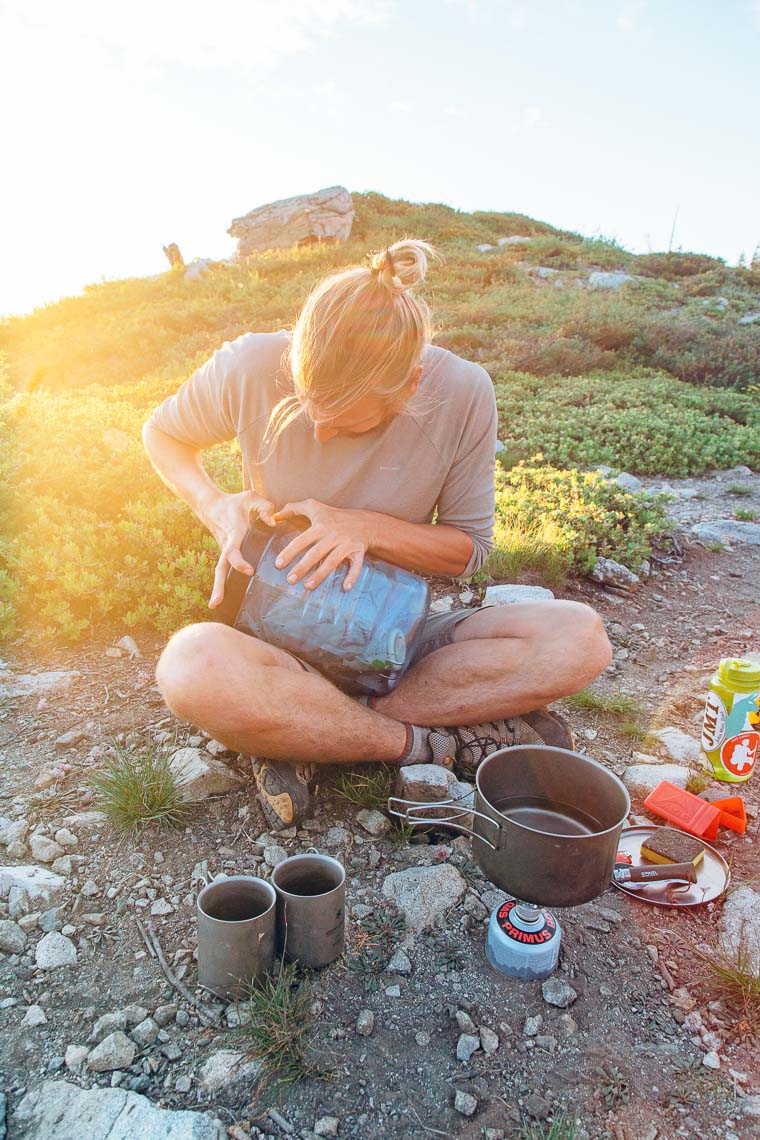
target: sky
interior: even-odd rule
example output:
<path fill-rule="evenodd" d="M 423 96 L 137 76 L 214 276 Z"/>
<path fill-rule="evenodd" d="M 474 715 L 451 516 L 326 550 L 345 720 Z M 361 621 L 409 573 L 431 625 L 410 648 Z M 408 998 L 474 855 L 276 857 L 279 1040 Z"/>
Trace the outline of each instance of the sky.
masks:
<path fill-rule="evenodd" d="M 226 233 L 232 219 L 270 201 L 338 184 L 417 202 L 441 202 L 462 210 L 515 211 L 588 236 L 613 238 L 634 252 L 679 248 L 718 255 L 732 265 L 760 244 L 760 0 L 356 0 L 43 0 L 0 0 L 0 98 L 4 162 L 0 180 L 0 315 L 23 313 L 101 280 L 159 273 L 168 267 L 161 245 L 177 241 L 185 258 L 232 256 L 236 245 Z"/>

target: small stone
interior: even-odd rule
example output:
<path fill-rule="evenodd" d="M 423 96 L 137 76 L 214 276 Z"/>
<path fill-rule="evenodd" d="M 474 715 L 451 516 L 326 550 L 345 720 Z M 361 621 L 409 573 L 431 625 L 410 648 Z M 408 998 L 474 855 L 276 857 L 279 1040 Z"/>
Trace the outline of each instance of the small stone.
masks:
<path fill-rule="evenodd" d="M 400 997 L 401 993 L 400 986 L 398 985 L 391 985 L 386 987 L 384 993 L 389 997 L 396 998 Z"/>
<path fill-rule="evenodd" d="M 590 287 L 596 289 L 603 289 L 616 290 L 629 283 L 636 283 L 636 278 L 622 271 L 592 271 L 588 278 Z"/>
<path fill-rule="evenodd" d="M 108 921 L 108 915 L 104 912 L 86 912 L 81 914 L 81 921 L 86 924 L 97 927 L 104 927 Z"/>
<path fill-rule="evenodd" d="M 21 1027 L 35 1027 L 47 1023 L 47 1018 L 44 1011 L 40 1005 L 30 1005 L 21 1023 Z"/>
<path fill-rule="evenodd" d="M 134 1026 L 145 1020 L 148 1016 L 148 1009 L 135 1003 L 133 1003 L 122 1008 L 120 1012 L 124 1017 L 126 1026 Z"/>
<path fill-rule="evenodd" d="M 640 578 L 625 566 L 615 560 L 607 558 L 597 558 L 590 576 L 594 581 L 602 585 L 610 586 L 623 590 L 628 590 L 640 583 Z"/>
<path fill-rule="evenodd" d="M 154 1042 L 159 1032 L 159 1027 L 153 1018 L 147 1017 L 132 1029 L 130 1035 L 133 1041 L 142 1049 L 146 1048 Z"/>
<path fill-rule="evenodd" d="M 67 1069 L 74 1072 L 78 1072 L 83 1066 L 89 1053 L 89 1048 L 85 1045 L 77 1045 L 73 1044 L 66 1047 L 64 1062 Z"/>
<path fill-rule="evenodd" d="M 54 907 L 39 915 L 38 926 L 43 932 L 47 933 L 51 931 L 60 931 L 62 926 L 62 921 L 60 917 L 60 907 Z"/>
<path fill-rule="evenodd" d="M 542 992 L 544 999 L 547 1003 L 560 1008 L 567 1008 L 577 1000 L 577 993 L 567 982 L 557 976 L 553 976 L 542 982 Z"/>
<path fill-rule="evenodd" d="M 35 965 L 41 969 L 54 969 L 77 965 L 77 950 L 71 939 L 58 932 L 52 931 L 44 935 L 36 947 L 35 954 Z"/>
<path fill-rule="evenodd" d="M 409 958 L 402 948 L 398 948 L 391 959 L 386 969 L 390 973 L 396 973 L 407 976 L 412 973 L 412 964 Z"/>
<path fill-rule="evenodd" d="M 332 1137 L 338 1135 L 340 1121 L 338 1117 L 332 1116 L 325 1116 L 316 1121 L 313 1131 L 317 1136 L 324 1137 Z"/>
<path fill-rule="evenodd" d="M 164 1027 L 174 1020 L 178 1011 L 178 1006 L 174 1003 L 169 1003 L 157 1007 L 152 1015 L 159 1027 Z"/>
<path fill-rule="evenodd" d="M 58 829 L 55 833 L 55 842 L 65 848 L 77 846 L 79 842 L 78 837 L 66 827 Z"/>
<path fill-rule="evenodd" d="M 741 947 L 746 960 L 746 968 L 757 976 L 760 972 L 760 894 L 748 885 L 742 885 L 729 894 L 724 904 L 720 919 L 720 940 L 723 951 L 736 956 L 737 947 Z"/>
<path fill-rule="evenodd" d="M 72 729 L 58 737 L 55 742 L 55 747 L 60 750 L 65 750 L 74 747 L 80 743 L 90 738 L 90 732 L 85 729 Z"/>
<path fill-rule="evenodd" d="M 460 1032 L 464 1034 L 468 1034 L 477 1035 L 478 1029 L 470 1016 L 465 1010 L 457 1009 L 455 1016 Z"/>
<path fill-rule="evenodd" d="M 633 492 L 639 491 L 643 489 L 643 482 L 635 476 L 627 472 L 621 472 L 615 477 L 614 482 L 620 487 L 625 490 Z"/>
<path fill-rule="evenodd" d="M 27 944 L 27 935 L 17 923 L 10 920 L 0 920 L 0 951 L 7 954 L 22 954 Z"/>
<path fill-rule="evenodd" d="M 356 1032 L 361 1036 L 368 1037 L 373 1033 L 375 1025 L 375 1017 L 374 1012 L 368 1009 L 363 1009 L 360 1013 L 357 1019 L 356 1026 Z"/>
<path fill-rule="evenodd" d="M 49 864 L 53 862 L 64 854 L 63 848 L 58 845 L 54 840 L 35 832 L 29 839 L 29 845 L 33 858 L 42 863 Z"/>
<path fill-rule="evenodd" d="M 556 1023 L 560 1028 L 563 1034 L 567 1037 L 571 1036 L 577 1032 L 578 1026 L 574 1018 L 568 1013 L 564 1013 L 559 1016 Z"/>
<path fill-rule="evenodd" d="M 690 769 L 681 765 L 667 763 L 658 765 L 632 765 L 625 769 L 622 779 L 630 794 L 644 800 L 659 784 L 662 780 L 666 780 L 678 787 L 684 789 L 691 774 Z"/>
<path fill-rule="evenodd" d="M 127 1022 L 126 1013 L 122 1010 L 106 1013 L 96 1020 L 89 1037 L 90 1044 L 97 1044 L 107 1036 L 118 1030 L 122 1031 L 126 1028 Z"/>
<path fill-rule="evenodd" d="M 189 801 L 205 800 L 210 796 L 223 794 L 240 787 L 244 778 L 227 765 L 195 747 L 181 748 L 172 754 L 169 764 L 179 783 L 182 796 Z"/>
<path fill-rule="evenodd" d="M 168 1042 L 162 1046 L 161 1051 L 166 1059 L 172 1062 L 178 1061 L 182 1055 L 182 1050 L 180 1046 L 174 1042 Z"/>
<path fill-rule="evenodd" d="M 480 1040 L 478 1036 L 467 1034 L 461 1034 L 457 1042 L 456 1053 L 457 1059 L 462 1062 L 469 1062 L 474 1053 L 480 1048 Z"/>
<path fill-rule="evenodd" d="M 714 1070 L 719 1069 L 721 1064 L 720 1058 L 718 1054 L 715 1050 L 710 1050 L 709 1052 L 705 1053 L 702 1059 L 702 1062 L 704 1066 Z"/>
<path fill-rule="evenodd" d="M 674 727 L 667 727 L 653 731 L 650 735 L 659 741 L 661 745 L 674 763 L 687 765 L 700 763 L 701 755 L 701 746 L 698 740 L 679 729 Z"/>
<path fill-rule="evenodd" d="M 130 659 L 136 658 L 139 659 L 142 655 L 134 639 L 129 635 L 125 635 L 116 643 L 118 648 L 122 649 L 129 654 Z"/>
<path fill-rule="evenodd" d="M 288 852 L 281 846 L 274 844 L 267 847 L 264 853 L 264 858 L 267 865 L 272 868 L 277 866 L 288 858 Z"/>
<path fill-rule="evenodd" d="M 59 874 L 68 877 L 73 873 L 74 867 L 72 856 L 68 855 L 63 855 L 55 860 L 52 865 L 53 870 Z"/>
<path fill-rule="evenodd" d="M 366 831 L 374 837 L 378 838 L 385 834 L 391 827 L 390 820 L 381 812 L 376 810 L 362 809 L 357 814 L 357 820 Z"/>
<path fill-rule="evenodd" d="M 18 926 L 27 934 L 31 931 L 38 928 L 40 913 L 29 913 L 18 918 Z"/>
<path fill-rule="evenodd" d="M 432 614 L 445 613 L 452 611 L 454 604 L 454 599 L 452 595 L 449 595 L 433 600 L 428 611 Z"/>
<path fill-rule="evenodd" d="M 462 1090 L 457 1090 L 455 1094 L 454 1105 L 455 1110 L 464 1116 L 469 1117 L 473 1116 L 477 1109 L 478 1105 L 477 1099 L 471 1094 Z"/>
<path fill-rule="evenodd" d="M 552 591 L 544 587 L 528 585 L 508 584 L 489 585 L 485 592 L 483 602 L 484 606 L 507 605 L 526 602 L 545 601 L 555 599 Z"/>
<path fill-rule="evenodd" d="M 479 1029 L 480 1042 L 484 1052 L 489 1056 L 494 1055 L 497 1051 L 499 1047 L 499 1037 L 493 1030 L 482 1025 Z"/>
<path fill-rule="evenodd" d="M 526 1017 L 524 1025 L 523 1033 L 525 1037 L 535 1037 L 538 1033 L 543 1023 L 543 1016 L 540 1014 Z"/>
<path fill-rule="evenodd" d="M 7 846 L 17 843 L 23 843 L 29 831 L 29 824 L 26 819 L 22 818 L 17 820 L 12 820 L 6 819 L 0 820 L 0 846 Z"/>
<path fill-rule="evenodd" d="M 165 916 L 174 913 L 174 909 L 170 903 L 164 898 L 159 898 L 151 905 L 150 912 L 152 916 Z"/>
<path fill-rule="evenodd" d="M 135 1045 L 122 1031 L 117 1031 L 104 1038 L 87 1056 L 87 1067 L 94 1072 L 104 1072 L 130 1068 L 137 1050 Z"/>
<path fill-rule="evenodd" d="M 80 893 L 86 897 L 93 897 L 99 893 L 99 888 L 95 880 L 90 878 L 85 881 L 81 888 Z"/>
<path fill-rule="evenodd" d="M 438 866 L 415 867 L 388 875 L 383 882 L 383 894 L 394 901 L 402 914 L 408 930 L 419 931 L 434 926 L 437 919 L 450 911 L 466 893 L 467 885 L 459 871 L 449 863 Z"/>
<path fill-rule="evenodd" d="M 188 1076 L 182 1075 L 177 1078 L 174 1087 L 176 1092 L 181 1093 L 186 1093 L 190 1091 L 192 1086 L 192 1081 Z"/>

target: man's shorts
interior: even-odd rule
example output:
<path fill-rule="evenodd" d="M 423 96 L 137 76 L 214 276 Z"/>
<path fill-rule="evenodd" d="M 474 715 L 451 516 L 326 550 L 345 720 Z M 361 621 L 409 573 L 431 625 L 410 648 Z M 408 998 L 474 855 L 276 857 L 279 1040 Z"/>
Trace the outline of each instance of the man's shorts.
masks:
<path fill-rule="evenodd" d="M 419 638 L 412 657 L 407 668 L 411 668 L 427 656 L 439 649 L 452 643 L 455 628 L 460 622 L 474 613 L 480 612 L 475 608 L 431 614 L 428 615 Z M 299 657 L 297 658 L 306 671 L 324 675 L 317 669 Z"/>

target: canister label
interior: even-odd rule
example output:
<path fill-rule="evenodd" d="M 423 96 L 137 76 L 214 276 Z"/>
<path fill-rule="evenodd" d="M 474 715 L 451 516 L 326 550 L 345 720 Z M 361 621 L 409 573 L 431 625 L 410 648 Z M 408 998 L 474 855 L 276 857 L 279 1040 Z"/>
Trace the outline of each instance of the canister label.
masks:
<path fill-rule="evenodd" d="M 726 769 L 733 775 L 742 778 L 748 777 L 753 770 L 760 750 L 760 734 L 756 732 L 744 732 L 726 741 L 721 749 L 721 760 Z"/>
<path fill-rule="evenodd" d="M 721 698 L 712 688 L 708 693 L 706 703 L 701 745 L 704 751 L 709 753 L 720 747 L 725 739 L 727 716 L 726 706 Z"/>

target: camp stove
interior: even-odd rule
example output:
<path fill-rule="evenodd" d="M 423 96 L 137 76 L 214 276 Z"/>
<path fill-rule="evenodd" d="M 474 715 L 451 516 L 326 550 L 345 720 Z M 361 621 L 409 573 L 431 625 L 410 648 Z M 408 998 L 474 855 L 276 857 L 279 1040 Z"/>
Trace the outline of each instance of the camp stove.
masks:
<path fill-rule="evenodd" d="M 552 912 L 532 903 L 507 900 L 491 912 L 486 942 L 486 957 L 493 968 L 512 978 L 520 980 L 538 980 L 551 976 L 557 965 L 560 951 L 561 927 Z"/>

